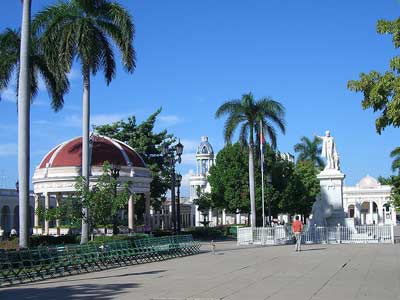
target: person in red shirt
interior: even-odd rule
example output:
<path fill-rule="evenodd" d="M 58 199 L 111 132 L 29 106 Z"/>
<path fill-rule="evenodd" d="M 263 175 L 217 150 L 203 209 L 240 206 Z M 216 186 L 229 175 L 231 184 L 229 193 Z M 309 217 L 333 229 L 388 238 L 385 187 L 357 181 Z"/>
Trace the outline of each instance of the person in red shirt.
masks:
<path fill-rule="evenodd" d="M 297 216 L 296 215 L 295 220 L 292 225 L 292 230 L 296 239 L 295 250 L 296 251 L 301 251 L 301 234 L 303 229 L 303 225 L 301 221 L 299 220 L 299 216 Z"/>

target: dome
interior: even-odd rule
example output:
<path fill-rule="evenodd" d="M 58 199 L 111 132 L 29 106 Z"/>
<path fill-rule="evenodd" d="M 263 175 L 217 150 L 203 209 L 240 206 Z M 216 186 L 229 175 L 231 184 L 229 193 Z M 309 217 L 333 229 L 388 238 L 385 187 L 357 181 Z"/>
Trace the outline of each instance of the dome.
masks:
<path fill-rule="evenodd" d="M 110 163 L 117 164 L 121 166 L 140 167 L 145 168 L 146 166 L 142 158 L 128 145 L 120 141 L 103 136 L 93 134 L 90 138 L 90 142 L 89 146 L 91 166 L 102 166 L 107 161 Z M 53 167 L 80 167 L 82 158 L 82 137 L 78 137 L 62 143 L 54 148 L 44 156 L 37 169 Z"/>
<path fill-rule="evenodd" d="M 197 154 L 214 154 L 214 153 L 213 149 L 211 145 L 208 141 L 208 137 L 206 136 L 202 136 L 200 145 L 199 145 L 197 150 Z"/>
<path fill-rule="evenodd" d="M 379 188 L 381 185 L 375 178 L 369 175 L 367 175 L 367 176 L 361 179 L 357 185 L 359 188 L 368 189 L 375 188 Z"/>

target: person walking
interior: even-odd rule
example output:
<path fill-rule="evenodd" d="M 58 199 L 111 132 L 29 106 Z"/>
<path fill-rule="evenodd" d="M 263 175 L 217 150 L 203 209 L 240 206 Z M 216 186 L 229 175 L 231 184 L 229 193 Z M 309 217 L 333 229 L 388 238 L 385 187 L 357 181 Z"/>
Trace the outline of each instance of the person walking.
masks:
<path fill-rule="evenodd" d="M 301 234 L 303 229 L 303 225 L 301 221 L 299 220 L 299 216 L 297 216 L 296 215 L 295 220 L 292 225 L 292 230 L 296 239 L 295 250 L 296 251 L 301 251 Z"/>

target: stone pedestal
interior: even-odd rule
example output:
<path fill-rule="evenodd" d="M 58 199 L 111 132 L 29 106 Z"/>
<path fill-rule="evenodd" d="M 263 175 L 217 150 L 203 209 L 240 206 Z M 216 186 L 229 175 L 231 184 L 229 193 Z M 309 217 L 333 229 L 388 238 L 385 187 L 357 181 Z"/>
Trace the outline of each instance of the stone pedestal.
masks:
<path fill-rule="evenodd" d="M 321 201 L 324 207 L 324 213 L 327 226 L 336 226 L 339 224 L 346 225 L 345 219 L 345 215 L 343 207 L 343 181 L 345 177 L 343 173 L 338 170 L 332 169 L 328 169 L 321 172 L 317 177 L 320 181 L 321 193 Z"/>

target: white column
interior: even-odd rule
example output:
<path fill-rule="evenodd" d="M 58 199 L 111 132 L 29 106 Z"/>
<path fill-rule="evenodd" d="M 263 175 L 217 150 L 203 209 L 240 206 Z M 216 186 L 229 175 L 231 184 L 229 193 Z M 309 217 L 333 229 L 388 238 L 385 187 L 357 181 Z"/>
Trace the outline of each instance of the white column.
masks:
<path fill-rule="evenodd" d="M 46 192 L 45 194 L 44 192 L 45 202 L 45 210 L 48 210 L 50 206 L 50 196 L 48 192 Z M 49 220 L 44 219 L 46 220 L 44 222 L 45 226 L 45 230 L 44 234 L 47 235 L 49 235 Z"/>
<path fill-rule="evenodd" d="M 359 218 L 359 211 L 357 199 L 355 199 L 354 208 L 354 215 L 355 223 L 358 224 Z"/>
<path fill-rule="evenodd" d="M 241 224 L 241 215 L 242 214 L 238 213 L 236 215 L 236 224 Z"/>
<path fill-rule="evenodd" d="M 133 230 L 134 224 L 134 195 L 132 194 L 130 194 L 128 202 L 128 227 L 129 231 Z"/>
<path fill-rule="evenodd" d="M 38 228 L 39 226 L 39 217 L 37 213 L 38 207 L 39 209 L 40 201 L 40 194 L 36 194 L 35 193 L 34 198 L 34 233 L 36 229 L 35 228 Z"/>
<path fill-rule="evenodd" d="M 61 197 L 61 193 L 57 193 L 56 196 L 56 207 L 58 208 L 60 205 Z M 60 235 L 60 228 L 61 224 L 60 219 L 56 219 L 56 225 L 57 231 L 57 235 Z"/>
<path fill-rule="evenodd" d="M 392 207 L 391 206 L 391 210 L 392 224 L 395 225 L 396 225 L 396 210 Z"/>
<path fill-rule="evenodd" d="M 226 211 L 224 208 L 222 211 L 222 225 L 226 225 Z"/>
<path fill-rule="evenodd" d="M 383 212 L 383 207 L 382 205 L 378 205 L 377 208 L 377 215 L 378 221 L 377 219 L 377 224 L 383 224 L 384 218 L 383 220 L 384 215 L 382 214 Z"/>
<path fill-rule="evenodd" d="M 209 210 L 209 222 L 210 220 L 209 227 L 210 225 L 214 226 L 216 224 L 212 223 L 213 219 L 213 213 L 211 207 Z"/>
<path fill-rule="evenodd" d="M 370 201 L 369 204 L 369 221 L 371 225 L 373 222 L 373 201 Z"/>
<path fill-rule="evenodd" d="M 146 193 L 145 196 L 145 225 L 151 225 L 150 218 L 150 193 Z"/>

